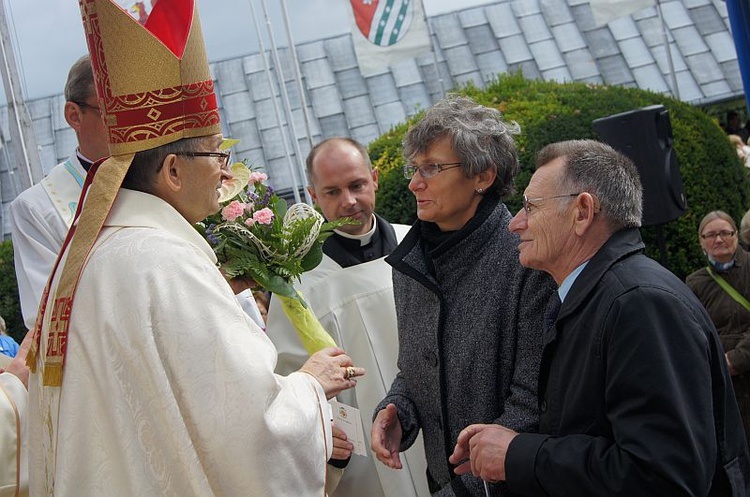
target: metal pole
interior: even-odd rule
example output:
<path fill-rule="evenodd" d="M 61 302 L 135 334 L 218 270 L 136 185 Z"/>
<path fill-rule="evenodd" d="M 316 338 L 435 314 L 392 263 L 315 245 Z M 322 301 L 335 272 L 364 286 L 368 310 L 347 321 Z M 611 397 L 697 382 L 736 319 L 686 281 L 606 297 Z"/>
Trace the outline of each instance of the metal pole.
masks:
<path fill-rule="evenodd" d="M 305 122 L 306 134 L 310 148 L 313 147 L 312 133 L 311 131 L 310 120 L 305 93 L 303 85 L 299 62 L 297 56 L 296 47 L 290 26 L 286 2 L 286 0 L 281 0 L 282 10 L 287 37 L 289 42 L 295 71 L 295 77 L 297 84 L 299 94 Z"/>
<path fill-rule="evenodd" d="M 3 60 L 2 71 L 3 83 L 5 87 L 9 116 L 15 126 L 11 125 L 11 142 L 22 157 L 26 174 L 21 176 L 21 183 L 23 188 L 28 188 L 43 178 L 43 173 L 30 117 L 21 97 L 19 99 L 18 90 L 20 84 L 14 54 L 8 52 L 7 46 L 11 45 L 10 41 L 5 13 L 5 4 L 4 0 L 0 4 L 0 48 Z M 35 155 L 28 152 L 30 148 L 36 151 Z"/>
<path fill-rule="evenodd" d="M 670 72 L 672 85 L 672 94 L 676 99 L 680 100 L 680 94 L 678 85 L 670 46 L 661 7 L 661 0 L 656 1 L 657 12 L 660 22 L 662 30 L 662 34 Z"/>
<path fill-rule="evenodd" d="M 287 117 L 289 132 L 293 142 L 295 153 L 297 159 L 296 163 L 301 177 L 304 181 L 301 185 L 305 196 L 306 203 L 312 205 L 312 201 L 306 188 L 307 180 L 305 171 L 302 165 L 303 161 L 301 151 L 294 126 L 293 113 L 292 115 L 291 106 L 285 84 L 285 80 L 279 57 L 272 26 L 267 9 L 266 0 L 260 0 L 266 22 L 266 26 L 270 41 L 277 73 L 277 79 L 282 100 Z M 281 131 L 283 134 L 283 127 Z"/>
<path fill-rule="evenodd" d="M 256 14 L 252 0 L 248 0 L 250 7 L 256 32 L 258 39 L 261 56 L 263 60 L 264 68 L 272 96 L 271 96 L 278 125 L 281 132 L 283 144 L 287 158 L 288 167 L 294 184 L 293 192 L 296 203 L 301 203 L 301 198 L 299 194 L 298 187 L 299 182 L 294 164 L 292 163 L 291 156 L 286 137 L 282 127 L 280 111 L 275 96 L 273 89 L 273 83 L 262 37 Z"/>
<path fill-rule="evenodd" d="M 445 92 L 444 81 L 441 74 L 438 63 L 437 56 L 437 51 L 433 42 L 432 33 L 432 28 L 427 17 L 423 2 L 421 0 L 417 0 L 420 4 L 422 11 L 423 18 L 428 30 L 428 38 L 429 38 L 433 56 L 433 62 L 437 77 L 440 85 L 441 95 L 441 99 L 445 97 Z"/>

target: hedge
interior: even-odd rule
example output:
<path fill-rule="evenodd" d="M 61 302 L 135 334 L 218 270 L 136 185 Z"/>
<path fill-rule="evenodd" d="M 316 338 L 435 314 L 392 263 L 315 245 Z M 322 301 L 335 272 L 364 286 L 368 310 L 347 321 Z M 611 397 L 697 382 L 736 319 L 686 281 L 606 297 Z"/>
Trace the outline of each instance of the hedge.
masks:
<path fill-rule="evenodd" d="M 697 229 L 700 220 L 709 210 L 720 209 L 729 213 L 738 221 L 750 205 L 750 183 L 747 178 L 748 174 L 717 122 L 698 108 L 664 95 L 640 89 L 578 83 L 560 83 L 525 79 L 519 74 L 502 75 L 483 91 L 470 85 L 457 90 L 484 105 L 498 108 L 508 120 L 517 121 L 521 126 L 523 133 L 516 138 L 522 170 L 516 179 L 517 194 L 505 201 L 514 214 L 520 207 L 520 194 L 526 187 L 534 168 L 534 156 L 539 149 L 548 143 L 571 139 L 599 138 L 591 123 L 595 119 L 656 104 L 664 105 L 669 111 L 674 137 L 674 144 L 687 199 L 687 209 L 681 217 L 662 226 L 667 245 L 665 266 L 682 278 L 706 263 L 698 242 Z M 421 112 L 408 121 L 396 127 L 370 144 L 369 149 L 374 165 L 380 168 L 380 187 L 377 194 L 377 211 L 392 222 L 412 224 L 416 210 L 414 199 L 402 174 L 401 140 L 409 125 L 420 117 Z M 661 260 L 655 227 L 642 228 L 647 254 L 657 260 Z"/>
<path fill-rule="evenodd" d="M 0 314 L 5 320 L 8 333 L 11 336 L 20 344 L 26 332 L 26 330 L 21 313 L 13 259 L 13 249 L 11 240 L 0 243 Z"/>

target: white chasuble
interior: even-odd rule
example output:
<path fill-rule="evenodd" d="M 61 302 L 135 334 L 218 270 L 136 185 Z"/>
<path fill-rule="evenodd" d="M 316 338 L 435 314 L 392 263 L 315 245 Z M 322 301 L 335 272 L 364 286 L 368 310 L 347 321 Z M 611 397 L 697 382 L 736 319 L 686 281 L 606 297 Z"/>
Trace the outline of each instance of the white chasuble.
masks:
<path fill-rule="evenodd" d="M 339 401 L 359 408 L 368 449 L 368 457 L 353 455 L 336 490 L 332 493 L 332 497 L 429 497 L 426 480 L 426 464 L 421 435 L 409 450 L 400 454 L 403 470 L 390 469 L 378 461 L 369 449 L 369 439 L 374 409 L 386 395 L 397 373 L 398 335 L 390 267 L 383 258 L 344 268 L 325 255 L 320 265 L 302 276 L 300 283 L 295 286 L 302 294 L 318 319 L 334 340 L 352 359 L 355 365 L 363 367 L 368 371 L 358 382 L 356 387 L 337 396 Z M 280 302 L 273 297 L 269 308 L 267 332 L 279 352 L 278 373 L 284 373 L 298 369 L 308 356 L 296 333 L 281 309 Z M 408 230 L 409 226 L 393 225 L 399 241 Z"/>
<path fill-rule="evenodd" d="M 324 496 L 326 462 L 331 453 L 330 422 L 324 391 L 312 376 L 297 372 L 285 377 L 274 374 L 276 349 L 260 328 L 243 312 L 216 266 L 212 249 L 173 208 L 155 196 L 121 189 L 103 230 L 85 265 L 72 308 L 62 387 L 42 386 L 41 373 L 51 312 L 45 316 L 37 373 L 30 378 L 30 442 L 31 494 L 37 496 Z"/>

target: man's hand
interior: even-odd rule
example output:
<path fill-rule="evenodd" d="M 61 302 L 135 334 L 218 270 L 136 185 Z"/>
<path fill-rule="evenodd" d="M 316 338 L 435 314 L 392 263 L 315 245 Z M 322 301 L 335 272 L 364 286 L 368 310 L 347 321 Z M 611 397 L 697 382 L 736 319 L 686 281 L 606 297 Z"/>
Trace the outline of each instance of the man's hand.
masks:
<path fill-rule="evenodd" d="M 400 421 L 398 418 L 396 406 L 393 404 L 388 404 L 385 409 L 381 410 L 376 417 L 371 430 L 371 447 L 378 460 L 385 465 L 393 469 L 402 469 L 402 464 L 400 460 L 399 451 L 401 440 L 403 435 Z"/>
<path fill-rule="evenodd" d="M 34 334 L 33 330 L 29 330 L 23 340 L 13 360 L 4 371 L 10 373 L 11 373 L 17 376 L 22 382 L 28 389 L 29 369 L 26 365 L 26 358 L 33 339 L 34 339 Z"/>
<path fill-rule="evenodd" d="M 453 464 L 459 464 L 455 470 L 456 474 L 461 475 L 470 472 L 475 476 L 489 482 L 505 481 L 506 477 L 505 470 L 505 459 L 508 447 L 517 433 L 503 426 L 491 424 L 487 425 L 475 424 L 467 427 L 460 433 L 453 453 L 448 460 Z"/>
<path fill-rule="evenodd" d="M 331 459 L 336 460 L 346 460 L 350 458 L 354 448 L 353 444 L 349 442 L 345 432 L 334 425 L 332 426 L 333 446 L 333 450 Z"/>
<path fill-rule="evenodd" d="M 342 391 L 356 386 L 357 382 L 355 378 L 365 374 L 365 369 L 360 367 L 354 367 L 351 358 L 345 354 L 343 350 L 333 347 L 328 347 L 317 352 L 310 357 L 300 370 L 309 374 L 316 378 L 325 392 L 328 400 L 332 398 Z"/>

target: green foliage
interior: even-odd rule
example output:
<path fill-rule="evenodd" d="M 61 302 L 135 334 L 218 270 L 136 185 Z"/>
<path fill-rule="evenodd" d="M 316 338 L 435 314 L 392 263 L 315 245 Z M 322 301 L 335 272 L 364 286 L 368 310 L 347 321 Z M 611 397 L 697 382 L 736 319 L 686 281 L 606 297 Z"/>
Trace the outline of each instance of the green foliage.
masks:
<path fill-rule="evenodd" d="M 0 315 L 5 319 L 8 334 L 11 336 L 20 344 L 27 331 L 22 318 L 14 265 L 13 248 L 10 240 L 0 243 Z"/>
<path fill-rule="evenodd" d="M 516 138 L 522 170 L 516 179 L 517 194 L 505 202 L 513 213 L 520 208 L 520 194 L 526 187 L 534 169 L 534 156 L 545 144 L 570 139 L 599 138 L 591 125 L 595 119 L 656 104 L 664 105 L 669 111 L 674 135 L 674 146 L 678 159 L 689 208 L 679 219 L 661 226 L 667 243 L 667 257 L 663 263 L 682 278 L 705 263 L 697 238 L 697 227 L 704 214 L 715 209 L 725 210 L 738 221 L 750 204 L 750 186 L 746 171 L 716 120 L 700 109 L 661 94 L 633 88 L 527 80 L 519 73 L 502 76 L 482 91 L 470 85 L 457 90 L 482 104 L 498 108 L 508 120 L 519 122 L 523 133 Z M 411 223 L 415 218 L 415 202 L 399 167 L 382 167 L 377 202 L 378 213 L 393 222 Z M 416 115 L 411 121 L 397 127 L 371 144 L 369 150 L 374 164 L 402 164 L 400 142 L 409 124 L 420 117 Z M 648 256 L 661 260 L 657 239 L 657 227 L 642 228 Z"/>

